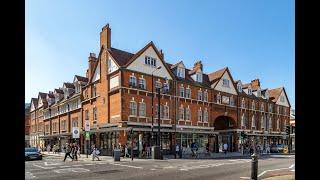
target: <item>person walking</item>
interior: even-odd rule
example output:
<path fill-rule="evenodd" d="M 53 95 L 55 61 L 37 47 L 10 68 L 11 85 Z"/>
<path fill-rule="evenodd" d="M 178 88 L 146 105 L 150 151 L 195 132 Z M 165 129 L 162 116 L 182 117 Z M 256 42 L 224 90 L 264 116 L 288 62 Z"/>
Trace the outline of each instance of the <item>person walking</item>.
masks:
<path fill-rule="evenodd" d="M 147 157 L 148 159 L 151 155 L 151 146 L 148 144 L 146 148 L 147 148 Z"/>
<path fill-rule="evenodd" d="M 128 152 L 128 146 L 129 145 L 125 144 L 125 149 L 124 147 L 125 151 L 124 158 L 128 155 L 129 159 L 131 157 L 129 153 Z"/>
<path fill-rule="evenodd" d="M 80 145 L 78 143 L 77 147 L 78 151 L 77 151 L 79 159 L 81 156 L 80 157 L 81 152 L 80 149 Z"/>
<path fill-rule="evenodd" d="M 228 144 L 226 143 L 224 143 L 223 148 L 225 154 L 227 154 L 228 146 Z"/>
<path fill-rule="evenodd" d="M 75 144 L 73 144 L 73 154 L 72 152 L 73 156 L 73 160 L 74 158 L 77 162 L 78 158 L 77 159 L 78 151 L 78 146 Z"/>
<path fill-rule="evenodd" d="M 73 161 L 73 158 L 70 154 L 72 151 L 71 147 L 68 143 L 66 146 L 66 153 L 63 161 L 65 162 L 65 161 L 68 155 Z"/>
<path fill-rule="evenodd" d="M 100 160 L 98 156 L 100 153 L 100 152 L 95 146 L 92 151 L 92 161 L 94 161 L 96 157 L 98 160 L 99 162 Z"/>

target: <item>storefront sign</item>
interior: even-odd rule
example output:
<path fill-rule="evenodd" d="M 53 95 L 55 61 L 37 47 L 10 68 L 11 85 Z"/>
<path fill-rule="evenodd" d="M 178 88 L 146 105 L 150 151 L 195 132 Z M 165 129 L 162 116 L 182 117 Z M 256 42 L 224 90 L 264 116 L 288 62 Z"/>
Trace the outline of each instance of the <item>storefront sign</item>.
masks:
<path fill-rule="evenodd" d="M 89 132 L 85 132 L 85 140 L 90 140 L 90 133 Z"/>
<path fill-rule="evenodd" d="M 79 131 L 79 127 L 73 127 L 72 133 L 72 137 L 75 139 L 79 138 L 79 133 L 80 135 Z"/>

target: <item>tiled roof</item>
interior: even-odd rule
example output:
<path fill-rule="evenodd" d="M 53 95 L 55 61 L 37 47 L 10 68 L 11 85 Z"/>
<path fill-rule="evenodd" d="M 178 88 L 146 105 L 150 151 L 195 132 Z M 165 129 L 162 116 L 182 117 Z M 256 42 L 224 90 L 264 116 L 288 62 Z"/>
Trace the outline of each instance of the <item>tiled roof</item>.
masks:
<path fill-rule="evenodd" d="M 280 88 L 272 89 L 268 90 L 269 96 L 269 97 L 273 97 L 274 99 L 271 101 L 276 102 L 281 93 L 283 89 L 281 86 Z"/>
<path fill-rule="evenodd" d="M 50 94 L 47 94 L 49 98 L 55 98 L 54 95 L 49 93 Z"/>
<path fill-rule="evenodd" d="M 114 48 L 110 47 L 112 48 L 108 50 L 111 54 L 111 55 L 119 66 L 123 66 L 127 64 L 129 61 L 134 55 L 134 54 L 121 50 Z"/>
<path fill-rule="evenodd" d="M 37 107 L 38 103 L 38 99 L 37 98 L 33 98 L 30 100 L 34 103 L 35 109 Z"/>
<path fill-rule="evenodd" d="M 55 89 L 56 92 L 61 94 L 65 94 L 64 93 L 62 89 Z"/>
<path fill-rule="evenodd" d="M 66 82 L 63 84 L 67 87 L 65 88 L 70 88 L 74 89 L 75 87 L 73 83 Z"/>
<path fill-rule="evenodd" d="M 251 86 L 251 83 L 245 83 L 247 84 L 243 84 L 242 87 L 244 89 L 248 88 L 250 84 Z"/>
<path fill-rule="evenodd" d="M 88 78 L 77 75 L 74 76 L 76 77 L 78 81 L 84 82 L 88 82 Z"/>
<path fill-rule="evenodd" d="M 46 99 L 47 93 L 45 93 L 39 92 L 39 94 L 42 99 Z"/>
<path fill-rule="evenodd" d="M 211 82 L 216 81 L 216 80 L 221 78 L 221 77 L 224 73 L 226 71 L 227 67 L 224 68 L 219 70 L 211 73 L 209 74 L 208 75 L 209 81 Z"/>

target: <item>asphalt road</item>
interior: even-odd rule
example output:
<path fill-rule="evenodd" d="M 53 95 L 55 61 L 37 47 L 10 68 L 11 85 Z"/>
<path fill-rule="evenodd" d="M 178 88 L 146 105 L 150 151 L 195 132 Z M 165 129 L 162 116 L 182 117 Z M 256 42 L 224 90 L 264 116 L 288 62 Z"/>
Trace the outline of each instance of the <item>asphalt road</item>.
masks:
<path fill-rule="evenodd" d="M 43 160 L 33 161 L 27 161 L 25 164 L 25 179 L 46 179 L 63 180 L 76 179 L 83 180 L 91 179 L 95 180 L 110 179 L 146 179 L 167 180 L 172 179 L 176 180 L 181 179 L 206 179 L 231 180 L 248 179 L 250 176 L 251 160 L 247 158 L 239 159 L 221 159 L 199 160 L 181 159 L 159 160 L 153 160 L 135 159 L 132 163 L 130 159 L 115 162 L 110 158 L 106 158 L 101 161 L 92 161 L 88 159 L 81 159 L 73 162 L 69 159 L 65 162 L 63 162 L 61 157 L 51 156 L 46 156 Z M 258 174 L 260 175 L 259 179 L 275 175 L 284 174 L 294 174 L 294 155 L 276 155 L 266 158 L 260 158 L 258 163 L 259 169 Z"/>

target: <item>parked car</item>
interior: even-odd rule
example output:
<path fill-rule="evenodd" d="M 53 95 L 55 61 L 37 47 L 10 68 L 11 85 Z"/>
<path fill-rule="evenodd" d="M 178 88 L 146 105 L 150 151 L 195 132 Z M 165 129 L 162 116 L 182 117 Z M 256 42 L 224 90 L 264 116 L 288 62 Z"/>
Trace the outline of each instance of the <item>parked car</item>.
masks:
<path fill-rule="evenodd" d="M 42 155 L 40 151 L 36 148 L 34 147 L 30 147 L 32 148 L 25 148 L 25 160 L 36 160 L 34 159 L 42 160 Z"/>
<path fill-rule="evenodd" d="M 273 153 L 283 153 L 284 149 L 284 145 L 282 144 L 272 144 L 270 147 L 270 152 Z"/>

